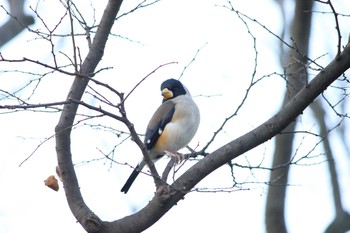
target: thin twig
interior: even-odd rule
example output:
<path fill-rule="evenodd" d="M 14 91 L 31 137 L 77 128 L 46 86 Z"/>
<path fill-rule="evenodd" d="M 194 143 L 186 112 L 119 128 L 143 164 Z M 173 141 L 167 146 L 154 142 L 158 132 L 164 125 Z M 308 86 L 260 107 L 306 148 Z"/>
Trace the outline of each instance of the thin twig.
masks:
<path fill-rule="evenodd" d="M 23 110 L 34 108 L 45 108 L 53 106 L 68 104 L 71 102 L 69 101 L 61 101 L 57 102 L 48 103 L 38 104 L 28 104 L 28 103 L 21 105 L 0 105 L 0 109 L 25 109 Z"/>
<path fill-rule="evenodd" d="M 342 36 L 341 35 L 340 28 L 339 24 L 338 17 L 340 14 L 336 12 L 336 11 L 331 1 L 331 0 L 322 1 L 320 0 L 315 0 L 315 1 L 320 3 L 329 5 L 331 9 L 333 15 L 334 15 L 336 27 L 335 27 L 337 31 L 338 40 L 337 49 L 337 56 L 338 58 L 341 52 L 341 40 Z"/>
<path fill-rule="evenodd" d="M 72 102 L 86 107 L 92 110 L 94 110 L 101 113 L 106 115 L 119 121 L 124 122 L 125 120 L 124 118 L 116 115 L 105 110 L 104 110 L 100 107 L 96 107 L 92 105 L 85 103 L 85 102 L 73 99 L 68 99 Z"/>
<path fill-rule="evenodd" d="M 179 81 L 183 75 L 190 65 L 194 62 L 197 57 L 199 53 L 208 43 L 206 42 L 205 44 L 198 49 L 197 50 L 195 54 L 191 60 L 183 69 L 178 79 Z"/>
<path fill-rule="evenodd" d="M 74 69 L 75 67 L 75 72 L 78 73 L 77 61 L 77 57 L 75 41 L 74 29 L 73 20 L 71 9 L 71 0 L 67 0 L 67 8 L 69 15 L 70 20 L 71 34 L 73 54 L 74 64 L 73 62 Z"/>
<path fill-rule="evenodd" d="M 159 69 L 165 66 L 173 64 L 177 64 L 177 62 L 170 62 L 160 65 L 148 74 L 138 82 L 126 96 L 123 100 L 124 103 L 126 100 L 137 87 L 145 80 L 151 75 L 153 74 Z"/>

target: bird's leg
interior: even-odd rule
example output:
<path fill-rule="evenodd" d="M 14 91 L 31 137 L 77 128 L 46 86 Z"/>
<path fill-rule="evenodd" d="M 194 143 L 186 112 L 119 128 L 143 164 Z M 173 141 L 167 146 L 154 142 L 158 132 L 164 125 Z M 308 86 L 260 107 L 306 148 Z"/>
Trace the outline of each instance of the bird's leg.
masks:
<path fill-rule="evenodd" d="M 170 156 L 175 158 L 176 162 L 177 163 L 178 163 L 184 158 L 183 154 L 179 153 L 180 152 L 175 152 L 175 153 L 165 150 L 164 152 Z"/>

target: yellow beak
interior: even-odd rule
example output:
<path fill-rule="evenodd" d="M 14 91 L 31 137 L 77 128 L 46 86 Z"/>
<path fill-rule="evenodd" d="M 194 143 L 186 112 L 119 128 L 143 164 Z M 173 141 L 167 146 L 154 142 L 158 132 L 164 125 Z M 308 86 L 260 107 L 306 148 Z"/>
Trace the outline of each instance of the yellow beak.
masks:
<path fill-rule="evenodd" d="M 165 99 L 169 99 L 173 97 L 173 92 L 170 90 L 166 88 L 164 88 L 161 93 L 161 94 L 164 98 Z"/>

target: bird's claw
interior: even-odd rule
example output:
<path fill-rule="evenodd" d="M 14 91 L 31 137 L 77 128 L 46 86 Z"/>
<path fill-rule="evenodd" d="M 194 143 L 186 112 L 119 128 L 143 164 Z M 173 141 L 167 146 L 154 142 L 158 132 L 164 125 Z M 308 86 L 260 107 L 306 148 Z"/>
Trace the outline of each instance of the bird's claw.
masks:
<path fill-rule="evenodd" d="M 176 163 L 178 163 L 184 158 L 183 154 L 176 152 L 175 153 L 168 151 L 165 150 L 164 152 L 170 156 L 175 158 L 174 159 L 176 160 Z"/>

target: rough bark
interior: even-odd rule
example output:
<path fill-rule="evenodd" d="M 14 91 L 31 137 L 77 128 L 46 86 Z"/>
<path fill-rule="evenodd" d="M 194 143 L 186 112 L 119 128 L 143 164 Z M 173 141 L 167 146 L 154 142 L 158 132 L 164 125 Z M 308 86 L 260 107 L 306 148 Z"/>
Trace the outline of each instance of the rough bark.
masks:
<path fill-rule="evenodd" d="M 197 183 L 216 169 L 249 150 L 272 138 L 280 132 L 286 127 L 313 102 L 316 97 L 320 94 L 335 80 L 344 72 L 350 68 L 350 46 L 347 46 L 342 54 L 317 75 L 314 79 L 299 92 L 286 104 L 282 108 L 277 114 L 253 130 L 223 146 L 204 158 L 188 170 L 171 185 L 168 189 L 158 190 L 154 198 L 141 210 L 134 214 L 112 222 L 105 222 L 98 220 L 86 206 L 81 207 L 80 204 L 84 203 L 81 197 L 76 199 L 68 198 L 68 202 L 77 201 L 79 202 L 71 205 L 78 206 L 82 211 L 74 213 L 84 215 L 83 220 L 92 220 L 94 226 L 98 223 L 98 232 L 140 232 L 146 229 L 157 221 L 170 209 L 188 193 Z M 79 189 L 77 185 L 74 190 L 66 190 L 66 192 L 72 191 L 77 193 Z M 72 211 L 78 211 L 74 207 Z M 68 192 L 67 196 L 71 195 Z M 72 166 L 72 173 L 74 171 Z M 67 177 L 66 179 L 71 180 Z"/>
<path fill-rule="evenodd" d="M 277 114 L 253 130 L 221 147 L 205 157 L 188 170 L 171 185 L 168 190 L 162 190 L 157 192 L 155 196 L 146 207 L 134 214 L 113 222 L 104 222 L 107 232 L 139 232 L 146 229 L 154 223 L 160 218 L 179 201 L 200 181 L 216 169 L 242 154 L 268 140 L 275 136 L 291 123 L 300 114 L 304 111 L 306 107 L 312 103 L 316 97 L 320 94 L 345 71 L 350 68 L 350 46 L 347 46 L 342 55 L 333 61 L 287 103 L 282 108 Z"/>
<path fill-rule="evenodd" d="M 61 177 L 63 182 L 67 200 L 70 208 L 77 220 L 84 228 L 88 232 L 97 232 L 102 229 L 101 220 L 88 208 L 83 199 L 80 191 L 78 181 L 73 167 L 71 150 L 70 146 L 71 142 L 70 134 L 77 111 L 79 105 L 75 103 L 65 104 L 58 123 L 55 129 L 56 135 L 56 148 L 58 163 L 58 165 L 61 171 Z M 84 61 L 78 74 L 75 78 L 67 97 L 67 100 L 73 99 L 76 100 L 80 100 L 84 92 L 89 80 L 87 77 L 92 75 L 103 55 L 104 49 L 109 35 L 122 1 L 109 0 L 94 38 L 88 54 Z"/>
<path fill-rule="evenodd" d="M 277 114 L 255 129 L 223 146 L 201 160 L 189 169 L 170 186 L 158 189 L 153 199 L 142 209 L 138 212 L 134 214 L 115 221 L 109 222 L 104 221 L 94 214 L 85 203 L 80 192 L 79 186 L 72 161 L 72 157 L 70 145 L 71 141 L 70 135 L 74 120 L 78 107 L 77 102 L 66 104 L 63 109 L 60 119 L 56 128 L 56 144 L 57 156 L 66 195 L 69 206 L 74 215 L 87 232 L 101 232 L 105 233 L 114 232 L 140 232 L 146 229 L 157 221 L 169 210 L 176 204 L 200 181 L 216 169 L 249 150 L 272 138 L 280 132 L 292 122 L 305 110 L 305 108 L 335 80 L 350 67 L 350 46 L 347 46 L 338 58 L 333 61 L 323 70 L 307 85 L 285 104 Z M 67 99 L 80 100 L 88 83 L 88 79 L 84 77 L 91 75 L 102 57 L 104 48 L 110 31 L 122 1 L 109 0 L 89 53 L 83 63 L 79 74 L 75 79 L 68 94 Z"/>

